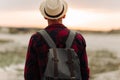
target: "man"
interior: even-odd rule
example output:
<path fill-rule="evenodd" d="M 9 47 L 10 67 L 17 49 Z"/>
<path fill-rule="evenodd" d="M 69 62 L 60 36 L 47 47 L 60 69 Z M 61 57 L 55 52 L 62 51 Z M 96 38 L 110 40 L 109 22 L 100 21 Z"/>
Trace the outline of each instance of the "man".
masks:
<path fill-rule="evenodd" d="M 48 25 L 45 29 L 50 36 L 53 40 L 58 48 L 64 48 L 66 47 L 65 43 L 70 31 L 69 29 L 62 24 L 62 19 L 65 18 L 65 17 L 67 10 L 68 7 L 66 2 L 63 0 L 43 0 L 43 1 L 40 6 L 40 10 L 45 19 L 48 21 Z M 46 68 L 48 57 L 48 55 L 47 55 L 49 47 L 46 42 L 41 35 L 38 32 L 34 34 L 31 37 L 29 44 L 26 58 L 26 62 L 24 72 L 24 76 L 25 80 L 41 80 L 41 79 L 43 76 Z M 82 80 L 88 80 L 89 78 L 89 74 L 88 63 L 86 51 L 86 44 L 84 39 L 81 34 L 77 34 L 73 42 L 72 47 L 75 51 L 79 57 L 80 63 L 80 67 L 82 78 Z"/>

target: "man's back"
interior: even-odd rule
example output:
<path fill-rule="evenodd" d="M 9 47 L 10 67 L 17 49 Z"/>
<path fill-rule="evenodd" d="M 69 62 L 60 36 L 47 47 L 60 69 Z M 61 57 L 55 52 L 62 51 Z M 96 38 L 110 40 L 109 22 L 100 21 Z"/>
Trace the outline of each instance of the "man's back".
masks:
<path fill-rule="evenodd" d="M 26 80 L 41 80 L 41 76 L 42 78 L 45 71 L 48 59 L 48 55 L 47 55 L 49 48 L 49 47 L 46 42 L 43 38 L 39 33 L 37 33 L 35 34 L 31 37 L 29 46 L 27 54 L 26 64 L 25 69 L 25 74 Z M 85 49 L 86 45 L 84 38 L 81 36 L 83 35 L 77 34 L 74 41 L 73 42 L 72 48 L 73 48 L 79 57 L 81 70 L 82 79 L 84 80 L 88 80 L 89 74 L 88 65 L 86 51 Z M 55 43 L 58 49 L 59 48 L 64 48 L 66 47 L 65 43 L 67 38 L 69 34 L 69 29 L 67 29 L 64 25 L 60 24 L 52 24 L 45 28 L 45 29 L 51 37 Z M 28 79 L 29 78 L 31 79 Z"/>

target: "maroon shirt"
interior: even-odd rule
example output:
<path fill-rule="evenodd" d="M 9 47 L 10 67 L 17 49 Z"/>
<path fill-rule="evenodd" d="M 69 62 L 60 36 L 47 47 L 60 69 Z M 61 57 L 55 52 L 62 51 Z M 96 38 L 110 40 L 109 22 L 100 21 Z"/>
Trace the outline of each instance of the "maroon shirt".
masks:
<path fill-rule="evenodd" d="M 25 80 L 41 80 L 41 76 L 42 78 L 45 71 L 47 60 L 48 60 L 47 55 L 49 47 L 46 42 L 41 35 L 37 32 L 38 33 L 33 34 L 31 37 L 28 48 L 26 59 L 25 67 L 24 72 L 24 76 Z M 72 47 L 78 55 L 80 62 L 80 67 L 82 78 L 82 80 L 89 80 L 89 72 L 87 56 L 86 51 L 86 43 L 84 39 L 81 34 L 78 34 L 78 32 L 73 42 Z M 69 34 L 69 29 L 68 29 L 62 24 L 53 24 L 55 25 L 51 25 L 45 28 L 45 29 L 49 34 L 53 40 L 56 44 L 57 47 L 60 48 L 64 48 L 66 47 L 65 43 Z"/>

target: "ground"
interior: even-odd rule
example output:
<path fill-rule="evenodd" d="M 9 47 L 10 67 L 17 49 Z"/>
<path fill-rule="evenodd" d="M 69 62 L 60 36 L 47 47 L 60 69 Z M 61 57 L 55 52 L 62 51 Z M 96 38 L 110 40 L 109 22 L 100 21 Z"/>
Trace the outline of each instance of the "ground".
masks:
<path fill-rule="evenodd" d="M 95 34 L 91 33 L 93 34 L 83 34 L 84 37 L 86 41 L 87 47 L 86 45 L 87 50 L 89 65 L 91 74 L 90 76 L 90 80 L 116 80 L 120 79 L 120 75 L 119 77 L 120 71 L 120 51 L 119 47 L 120 41 L 120 34 L 101 34 L 99 33 Z M 23 72 L 25 60 L 25 58 L 30 37 L 33 34 L 31 33 L 13 33 L 15 34 L 7 33 L 0 33 L 0 77 L 1 75 L 0 80 L 23 80 Z"/>

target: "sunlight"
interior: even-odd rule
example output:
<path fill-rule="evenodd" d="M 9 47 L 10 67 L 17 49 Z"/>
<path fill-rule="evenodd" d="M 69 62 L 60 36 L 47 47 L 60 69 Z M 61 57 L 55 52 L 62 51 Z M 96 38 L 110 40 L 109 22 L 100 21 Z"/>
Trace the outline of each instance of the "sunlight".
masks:
<path fill-rule="evenodd" d="M 115 29 L 119 28 L 119 25 L 120 17 L 119 13 L 107 13 L 101 12 L 101 13 L 89 11 L 90 10 L 81 10 L 69 8 L 65 19 L 63 19 L 63 24 L 64 24 L 69 28 L 73 29 L 86 30 L 100 30 L 105 31 L 113 29 Z M 35 10 L 37 11 L 16 11 L 0 12 L 0 26 L 4 26 L 17 27 L 36 27 L 43 28 L 47 26 L 48 25 L 47 23 L 47 19 L 46 21 L 42 15 L 41 15 L 39 10 Z"/>
<path fill-rule="evenodd" d="M 3 20 L 0 20 L 1 24 L 2 25 L 7 26 L 22 27 L 42 27 L 47 26 L 47 22 L 40 13 L 39 11 L 13 11 L 9 12 L 1 12 L 0 18 Z M 92 23 L 97 23 L 98 20 L 102 20 L 101 18 L 103 17 L 100 17 L 104 15 L 93 13 L 94 12 L 83 11 L 85 10 L 80 10 L 69 8 L 67 14 L 66 13 L 66 17 L 63 22 L 63 23 L 69 27 L 70 28 L 77 29 L 86 28 L 90 29 L 88 27 L 92 24 L 90 23 L 94 24 Z"/>
<path fill-rule="evenodd" d="M 84 27 L 88 27 L 89 24 L 90 26 L 90 24 L 99 20 L 101 20 L 103 15 L 101 14 L 99 14 L 95 13 L 82 10 L 79 10 L 70 8 L 69 7 L 68 12 L 66 16 L 66 20 L 65 18 L 64 23 L 68 25 L 69 26 L 71 27 L 69 28 L 78 29 L 81 27 L 84 28 L 82 27 L 86 28 Z"/>
<path fill-rule="evenodd" d="M 46 25 L 46 20 L 43 20 L 45 19 L 41 16 L 39 11 L 13 11 L 9 12 L 1 12 L 0 17 L 0 19 L 1 25 L 6 26 L 21 27 L 40 27 L 42 24 L 42 27 Z"/>

